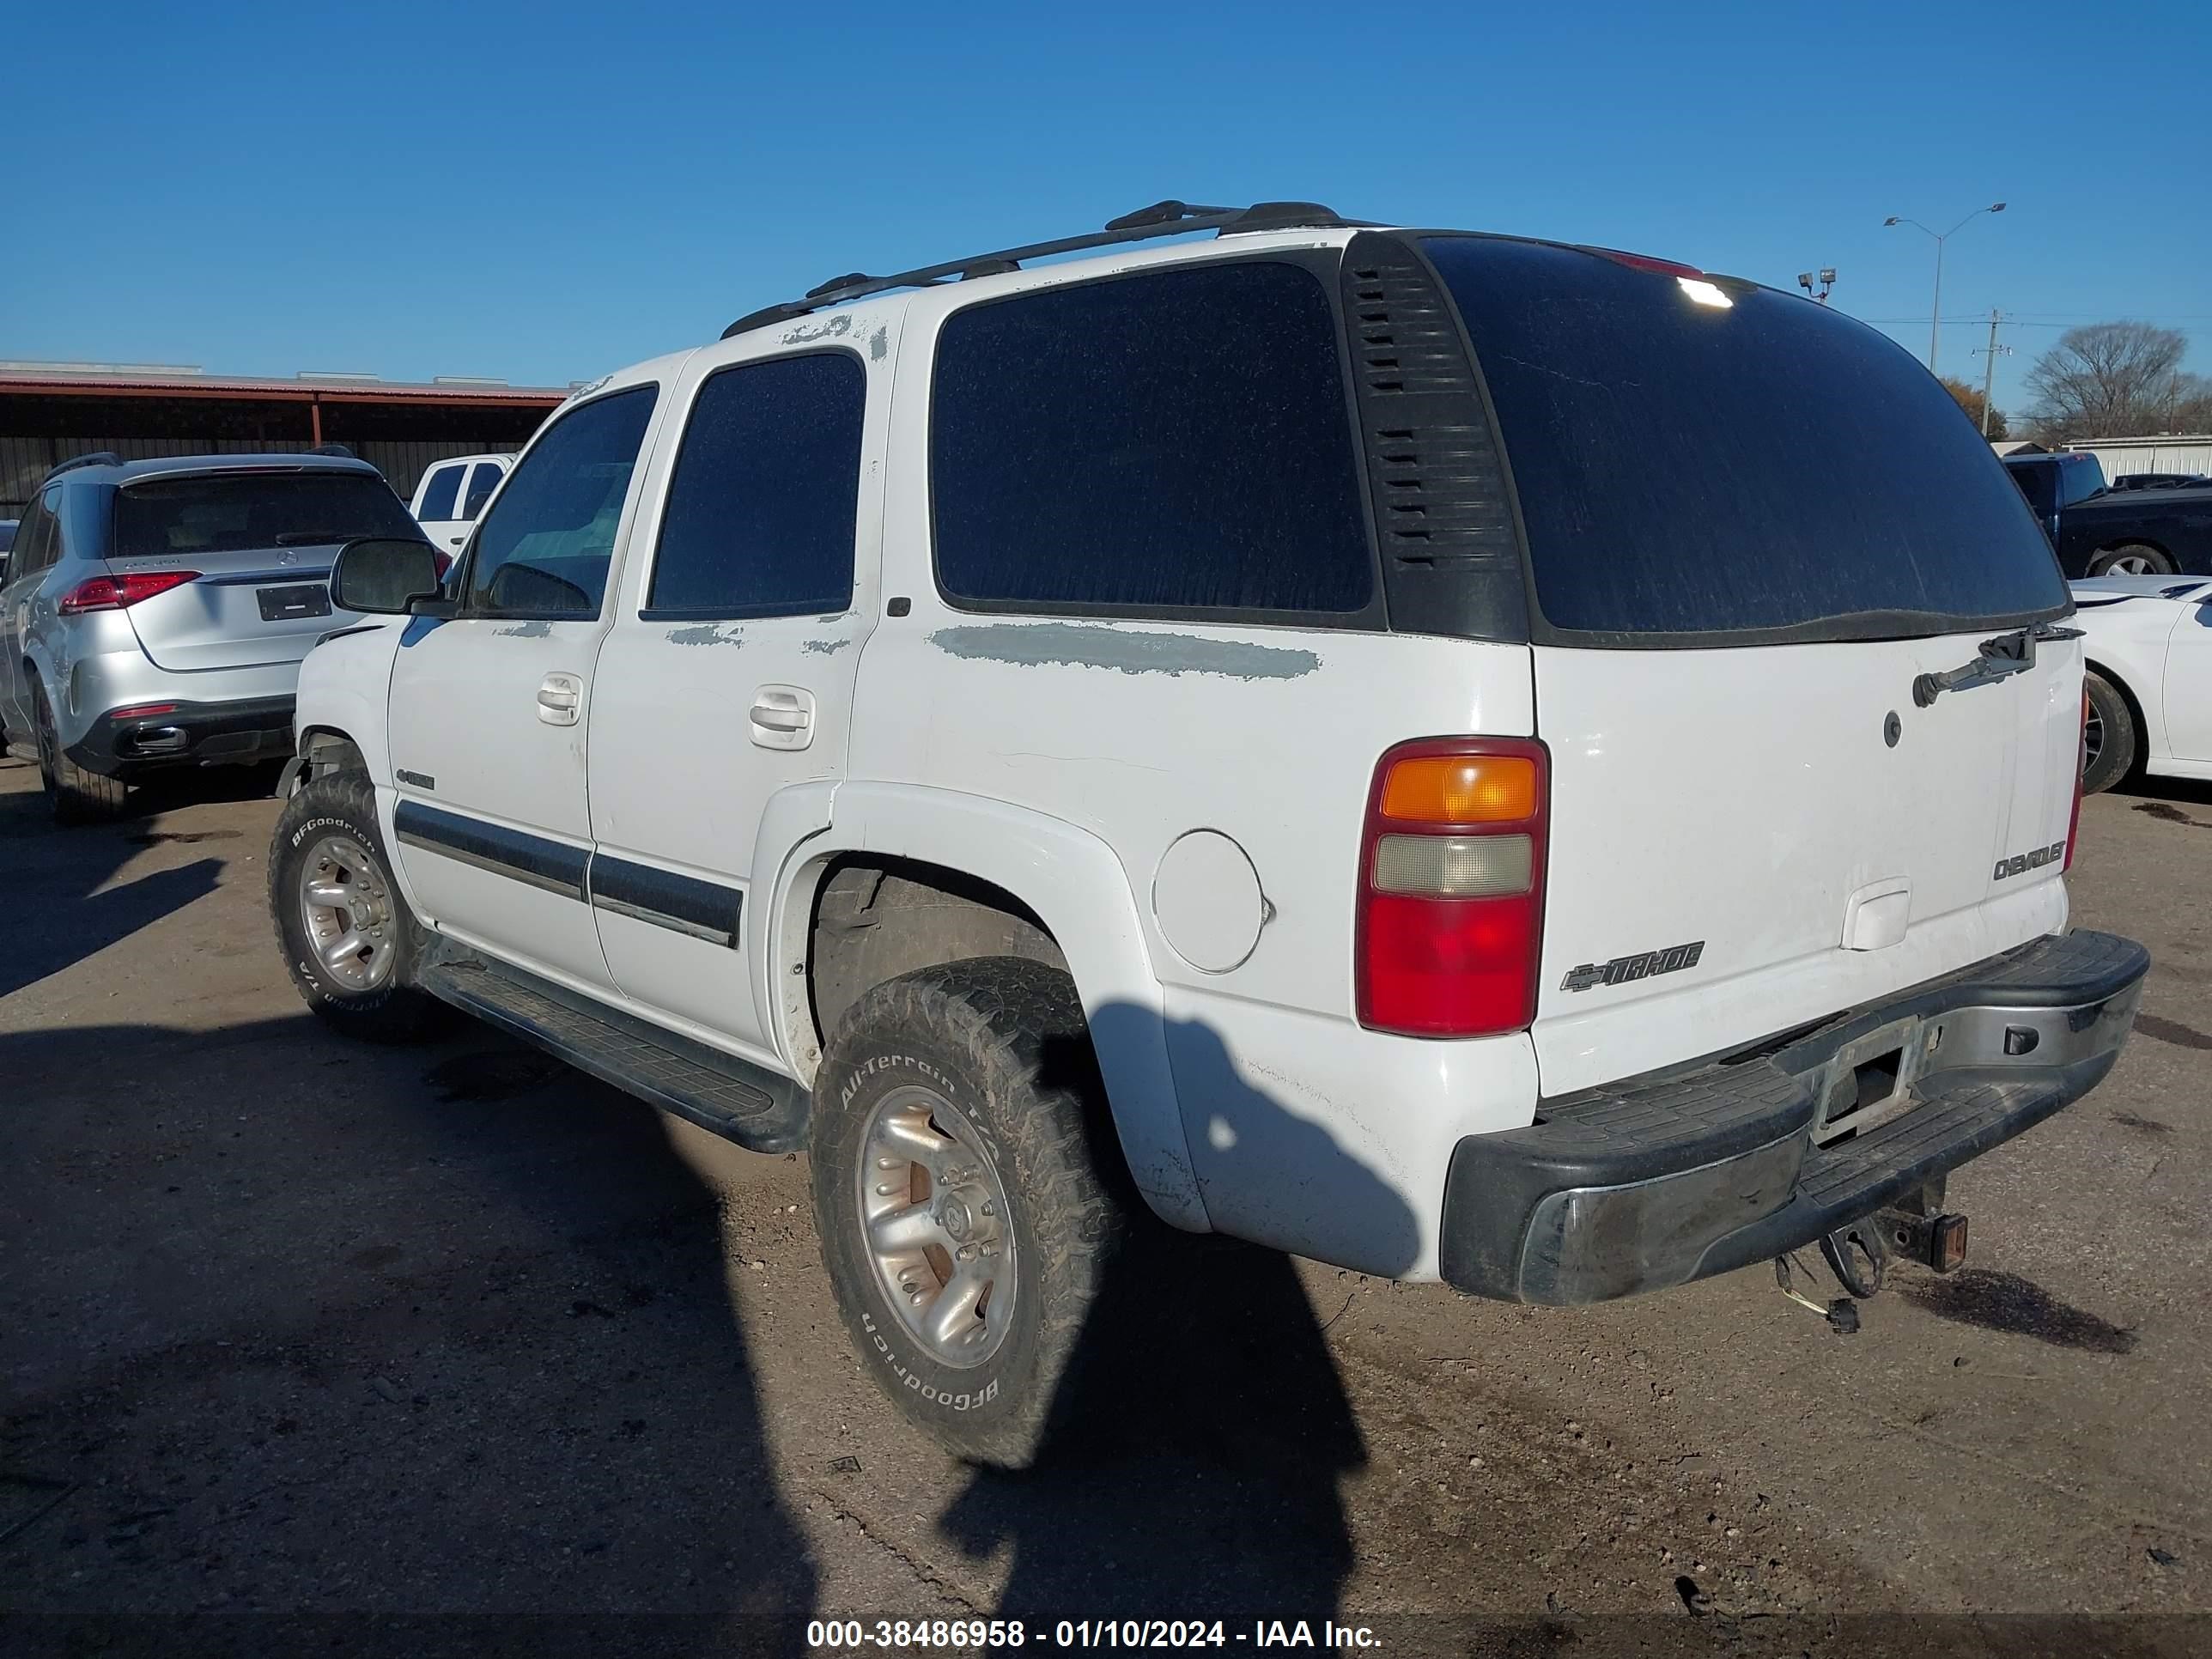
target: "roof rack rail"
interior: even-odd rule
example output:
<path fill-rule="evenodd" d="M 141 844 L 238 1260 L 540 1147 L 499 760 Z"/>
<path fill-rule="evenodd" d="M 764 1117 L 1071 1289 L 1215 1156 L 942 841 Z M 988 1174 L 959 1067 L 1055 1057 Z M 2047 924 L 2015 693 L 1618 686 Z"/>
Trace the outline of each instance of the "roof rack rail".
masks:
<path fill-rule="evenodd" d="M 830 279 L 796 300 L 769 306 L 740 317 L 721 332 L 723 340 L 764 325 L 895 289 L 919 287 L 1019 270 L 1023 261 L 1133 241 L 1213 230 L 1218 235 L 1287 228 L 1345 228 L 1364 222 L 1346 220 L 1318 203 L 1264 202 L 1243 208 L 1200 205 L 1169 199 L 1115 218 L 1100 231 L 985 253 L 880 277 L 856 271 Z"/>
<path fill-rule="evenodd" d="M 90 465 L 123 465 L 123 458 L 118 453 L 110 450 L 89 453 L 74 457 L 53 466 L 46 476 L 48 480 L 70 470 Z"/>

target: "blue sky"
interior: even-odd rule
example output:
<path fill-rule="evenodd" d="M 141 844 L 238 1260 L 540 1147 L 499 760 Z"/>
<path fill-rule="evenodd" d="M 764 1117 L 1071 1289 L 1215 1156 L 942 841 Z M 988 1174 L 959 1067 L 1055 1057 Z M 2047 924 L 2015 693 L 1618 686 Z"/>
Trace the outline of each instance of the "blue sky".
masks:
<path fill-rule="evenodd" d="M 1837 266 L 1836 302 L 1925 353 L 1934 248 L 1887 214 L 1945 226 L 1999 198 L 2008 211 L 1969 225 L 1946 258 L 1942 368 L 1978 380 L 1990 306 L 2020 317 L 1998 369 L 1999 406 L 2014 404 L 2021 370 L 2069 322 L 2133 316 L 2190 331 L 2192 368 L 2212 373 L 2212 219 L 2183 159 L 2202 153 L 2201 115 L 2171 73 L 2212 47 L 2212 14 L 2199 4 L 2137 0 L 2120 40 L 2089 6 L 1199 6 L 1055 9 L 567 5 L 183 8 L 110 0 L 94 14 L 28 7 L 4 29 L 14 72 L 0 105 L 16 206 L 0 273 L 0 357 L 197 363 L 216 372 L 367 371 L 395 379 L 473 374 L 556 385 L 714 336 L 732 316 L 852 269 L 888 269 L 1084 229 L 1150 200 L 1320 199 L 1353 216 L 1510 231 L 1625 246 L 1788 287 L 1807 267 Z"/>

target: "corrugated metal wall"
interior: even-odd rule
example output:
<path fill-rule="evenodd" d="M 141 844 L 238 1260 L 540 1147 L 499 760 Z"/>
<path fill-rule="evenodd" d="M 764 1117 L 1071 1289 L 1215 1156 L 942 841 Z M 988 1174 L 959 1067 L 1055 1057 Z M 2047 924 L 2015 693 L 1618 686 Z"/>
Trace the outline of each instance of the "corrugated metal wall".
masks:
<path fill-rule="evenodd" d="M 2098 456 L 2107 478 L 2138 472 L 2151 471 L 2212 475 L 2212 440 L 2198 437 L 2184 437 L 2158 443 L 2102 446 L 2094 443 L 2070 444 L 2063 447 L 2074 453 L 2088 453 Z"/>
<path fill-rule="evenodd" d="M 304 452 L 313 447 L 307 441 L 175 438 L 154 439 L 0 436 L 0 518 L 16 518 L 39 483 L 54 465 L 78 455 L 106 450 L 131 460 L 185 455 Z M 349 445 L 360 458 L 380 468 L 401 498 L 410 498 L 422 474 L 438 461 L 451 456 L 513 448 L 514 445 L 487 441 L 368 441 Z"/>

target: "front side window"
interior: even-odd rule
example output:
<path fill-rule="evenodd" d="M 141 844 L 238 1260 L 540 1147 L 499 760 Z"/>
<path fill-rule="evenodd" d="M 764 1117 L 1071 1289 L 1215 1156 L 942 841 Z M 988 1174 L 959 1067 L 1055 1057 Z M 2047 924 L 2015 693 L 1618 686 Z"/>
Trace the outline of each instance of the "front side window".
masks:
<path fill-rule="evenodd" d="M 495 463 L 478 463 L 471 470 L 464 501 L 459 516 L 463 520 L 472 521 L 477 517 L 503 475 L 503 469 Z"/>
<path fill-rule="evenodd" d="M 449 521 L 454 520 L 456 501 L 465 467 L 448 465 L 440 467 L 430 475 L 422 495 L 419 519 L 427 522 Z"/>
<path fill-rule="evenodd" d="M 972 307 L 947 319 L 939 340 L 931 419 L 932 489 L 939 582 L 949 599 L 978 608 L 1109 614 L 1206 612 L 1359 613 L 1374 596 L 1372 562 L 1332 308 L 1320 281 L 1303 267 L 1273 261 L 1194 266 L 1035 292 Z"/>
<path fill-rule="evenodd" d="M 647 615 L 732 618 L 841 612 L 851 603 L 866 373 L 856 358 L 842 351 L 769 360 L 723 369 L 707 380 L 698 395 L 672 471 L 647 605 Z"/>
<path fill-rule="evenodd" d="M 597 398 L 558 418 L 519 461 L 513 477 L 475 532 L 467 605 L 475 613 L 585 619 L 599 615 L 612 557 L 617 528 L 659 389 L 649 384 Z"/>

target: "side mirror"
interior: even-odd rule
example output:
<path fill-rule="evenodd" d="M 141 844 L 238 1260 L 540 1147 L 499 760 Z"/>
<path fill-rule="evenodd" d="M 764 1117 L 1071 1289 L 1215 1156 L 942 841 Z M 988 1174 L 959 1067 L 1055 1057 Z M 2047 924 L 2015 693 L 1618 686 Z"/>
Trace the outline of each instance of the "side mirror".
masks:
<path fill-rule="evenodd" d="M 406 615 L 417 601 L 440 598 L 442 586 L 435 552 L 427 541 L 392 538 L 362 538 L 346 543 L 337 556 L 330 577 L 330 598 L 333 609 L 369 614 Z"/>

